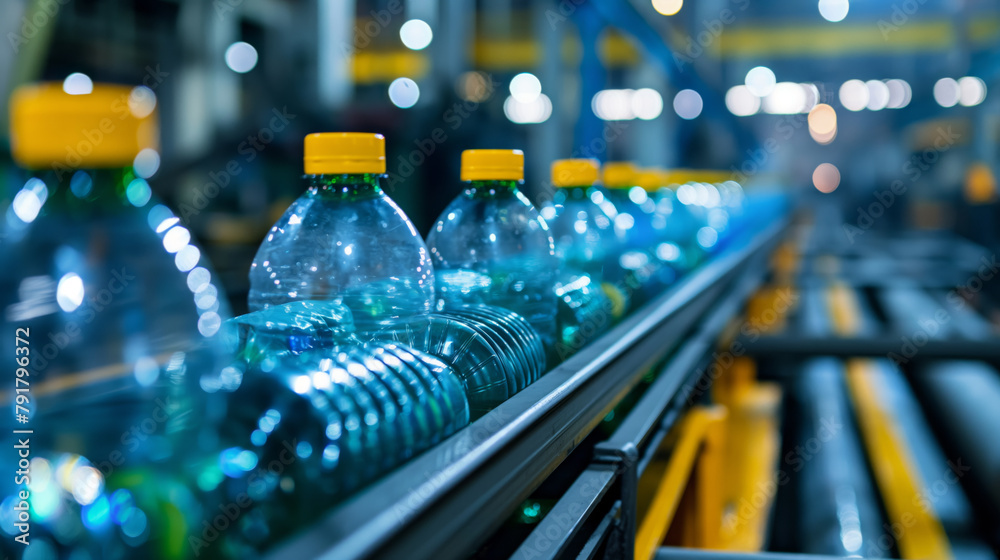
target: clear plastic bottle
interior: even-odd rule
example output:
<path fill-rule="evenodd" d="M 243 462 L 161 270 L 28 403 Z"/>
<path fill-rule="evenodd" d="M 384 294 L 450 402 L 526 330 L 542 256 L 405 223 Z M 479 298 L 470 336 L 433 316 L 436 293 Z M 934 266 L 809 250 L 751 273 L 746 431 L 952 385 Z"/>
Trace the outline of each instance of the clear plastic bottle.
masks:
<path fill-rule="evenodd" d="M 627 286 L 633 290 L 631 297 L 639 305 L 658 295 L 671 282 L 671 278 L 661 278 L 664 267 L 654 253 L 657 235 L 651 219 L 656 206 L 637 180 L 638 170 L 633 164 L 626 162 L 611 162 L 604 165 L 603 178 L 609 202 L 615 207 L 616 213 L 614 217 L 615 233 L 621 250 L 616 263 L 626 271 Z"/>
<path fill-rule="evenodd" d="M 637 182 L 646 190 L 653 205 L 653 212 L 651 216 L 651 223 L 656 233 L 656 240 L 653 250 L 654 255 L 666 266 L 674 270 L 678 276 L 685 274 L 696 266 L 702 260 L 703 250 L 696 242 L 695 235 L 696 231 L 694 218 L 687 207 L 677 201 L 675 191 L 671 187 L 672 173 L 659 169 L 647 169 L 639 174 Z"/>
<path fill-rule="evenodd" d="M 173 527 L 197 525 L 198 511 L 187 492 L 162 493 L 174 484 L 188 451 L 201 445 L 210 430 L 212 408 L 201 403 L 199 386 L 222 367 L 225 353 L 216 334 L 229 310 L 224 295 L 187 230 L 167 207 L 157 203 L 147 182 L 158 164 L 155 97 L 149 89 L 96 84 L 89 93 L 70 95 L 57 83 L 21 87 L 9 103 L 13 160 L 32 175 L 16 193 L 6 215 L 0 247 L 0 298 L 5 332 L 26 342 L 5 344 L 0 354 L 8 364 L 23 357 L 27 394 L 28 422 L 15 424 L 14 402 L 5 402 L 4 433 L 10 435 L 12 429 L 31 429 L 33 518 L 40 530 L 32 533 L 31 548 L 43 556 L 75 557 L 73 550 L 92 558 L 166 558 L 187 541 L 182 533 L 168 536 L 163 511 L 174 508 Z M 14 446 L 4 444 L 3 464 L 17 465 Z M 140 506 L 111 508 L 110 500 L 131 498 Z"/>
<path fill-rule="evenodd" d="M 605 268 L 613 265 L 608 256 L 617 253 L 618 243 L 614 232 L 612 218 L 590 198 L 599 177 L 599 164 L 596 160 L 580 159 L 569 159 L 553 162 L 551 180 L 556 189 L 548 221 L 555 241 L 556 253 L 561 265 L 556 290 L 559 306 L 557 352 L 564 358 L 599 336 L 624 312 L 627 290 L 613 282 L 604 283 Z M 614 270 L 609 270 L 609 280 L 618 278 Z"/>
<path fill-rule="evenodd" d="M 428 236 L 428 242 L 440 285 L 440 305 L 458 305 L 468 303 L 485 303 L 508 309 L 523 316 L 538 332 L 547 348 L 551 348 L 556 338 L 556 298 L 553 291 L 558 265 L 550 232 L 546 223 L 518 186 L 523 183 L 523 153 L 518 150 L 466 150 L 462 156 L 462 178 L 467 188 L 444 210 Z M 477 277 L 477 282 L 462 281 L 462 286 L 475 285 L 477 290 L 455 289 L 449 279 Z"/>
<path fill-rule="evenodd" d="M 547 220 L 555 243 L 555 250 L 563 269 L 571 272 L 588 274 L 593 281 L 600 283 L 604 278 L 604 270 L 610 255 L 616 252 L 617 244 L 612 217 L 591 199 L 591 194 L 599 178 L 599 164 L 596 160 L 580 159 L 554 161 L 552 168 L 552 182 L 556 189 Z"/>
<path fill-rule="evenodd" d="M 340 300 L 351 310 L 359 333 L 373 333 L 399 320 L 430 312 L 434 299 L 434 271 L 426 246 L 405 214 L 381 188 L 385 175 L 385 155 L 384 138 L 377 134 L 347 133 L 318 133 L 305 137 L 305 179 L 309 189 L 285 213 L 272 228 L 258 250 L 250 271 L 249 307 L 253 311 L 296 300 Z"/>

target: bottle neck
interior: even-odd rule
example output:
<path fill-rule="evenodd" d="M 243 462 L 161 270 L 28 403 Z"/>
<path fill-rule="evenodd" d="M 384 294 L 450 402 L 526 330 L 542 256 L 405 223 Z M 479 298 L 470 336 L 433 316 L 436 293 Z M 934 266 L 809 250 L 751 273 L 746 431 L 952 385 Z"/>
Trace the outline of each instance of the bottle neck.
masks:
<path fill-rule="evenodd" d="M 516 180 L 483 180 L 479 181 L 466 181 L 466 194 L 472 198 L 502 198 L 515 196 L 519 191 L 519 186 L 524 181 Z"/>
<path fill-rule="evenodd" d="M 50 210 L 85 209 L 89 212 L 100 211 L 110 211 L 144 206 L 149 200 L 151 193 L 148 183 L 136 175 L 132 166 L 117 168 L 77 169 L 66 168 L 42 172 L 36 176 L 45 183 L 48 190 L 45 208 Z"/>
<path fill-rule="evenodd" d="M 305 175 L 308 187 L 307 196 L 318 199 L 348 201 L 361 200 L 373 198 L 383 195 L 382 182 L 384 175 L 378 174 L 318 174 L 318 175 Z"/>
<path fill-rule="evenodd" d="M 634 187 L 610 187 L 606 189 L 609 196 L 615 199 L 628 199 L 630 190 Z"/>
<path fill-rule="evenodd" d="M 557 192 L 562 193 L 562 196 L 567 200 L 572 200 L 585 199 L 589 197 L 589 193 L 593 186 L 591 185 L 580 185 L 576 186 L 559 187 Z"/>

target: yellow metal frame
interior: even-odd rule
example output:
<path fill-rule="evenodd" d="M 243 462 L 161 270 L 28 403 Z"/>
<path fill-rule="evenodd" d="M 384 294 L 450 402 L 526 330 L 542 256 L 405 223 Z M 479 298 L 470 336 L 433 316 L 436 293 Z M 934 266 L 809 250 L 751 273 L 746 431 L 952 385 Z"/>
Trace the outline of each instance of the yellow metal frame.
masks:
<path fill-rule="evenodd" d="M 720 474 L 725 487 L 724 506 L 718 541 L 712 548 L 744 552 L 760 551 L 764 547 L 769 516 L 779 486 L 776 471 L 780 456 L 781 444 L 778 415 L 782 399 L 781 388 L 774 384 L 754 383 L 734 394 L 726 424 L 726 455 L 725 468 Z"/>
<path fill-rule="evenodd" d="M 636 533 L 635 556 L 637 560 L 651 559 L 667 534 L 688 482 L 696 468 L 700 471 L 698 477 L 702 482 L 697 489 L 699 504 L 721 503 L 717 476 L 721 471 L 721 442 L 724 435 L 721 430 L 722 422 L 726 416 L 726 410 L 722 407 L 694 407 L 672 430 L 664 442 L 670 450 L 669 456 L 655 458 L 649 468 L 653 473 L 663 472 L 663 476 L 658 479 L 643 478 L 639 485 L 640 496 L 652 494 Z M 717 533 L 721 516 L 714 517 L 708 511 L 701 521 L 705 522 L 696 530 L 700 540 L 713 541 Z"/>

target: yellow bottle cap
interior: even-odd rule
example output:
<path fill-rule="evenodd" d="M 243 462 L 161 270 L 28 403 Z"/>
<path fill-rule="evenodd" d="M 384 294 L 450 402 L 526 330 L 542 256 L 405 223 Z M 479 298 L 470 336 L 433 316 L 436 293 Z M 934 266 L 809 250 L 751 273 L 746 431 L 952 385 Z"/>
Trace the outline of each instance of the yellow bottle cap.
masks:
<path fill-rule="evenodd" d="M 694 173 L 691 169 L 677 168 L 660 171 L 663 175 L 662 180 L 663 185 L 675 188 L 692 180 Z"/>
<path fill-rule="evenodd" d="M 137 154 L 146 148 L 157 149 L 158 136 L 155 94 L 147 88 L 104 84 L 94 84 L 91 93 L 71 94 L 65 92 L 62 84 L 53 82 L 23 86 L 14 91 L 10 101 L 11 148 L 13 159 L 22 167 L 36 169 L 49 167 L 82 168 L 120 167 L 132 165 Z"/>
<path fill-rule="evenodd" d="M 634 164 L 627 162 L 610 162 L 604 165 L 603 172 L 603 181 L 606 187 L 611 188 L 624 188 L 631 187 L 636 185 L 635 177 L 638 171 Z"/>
<path fill-rule="evenodd" d="M 551 179 L 554 186 L 559 187 L 590 186 L 598 182 L 599 176 L 599 162 L 594 159 L 564 159 L 553 162 Z"/>
<path fill-rule="evenodd" d="M 383 135 L 374 133 L 314 133 L 306 136 L 304 142 L 304 172 L 308 175 L 333 174 L 382 174 L 386 173 L 385 140 Z"/>
<path fill-rule="evenodd" d="M 524 153 L 520 150 L 466 150 L 462 152 L 461 167 L 461 181 L 509 180 L 520 181 L 524 180 Z"/>
<path fill-rule="evenodd" d="M 663 170 L 651 169 L 645 169 L 638 172 L 635 177 L 635 183 L 644 189 L 649 192 L 655 192 L 668 183 L 663 182 L 665 178 Z"/>

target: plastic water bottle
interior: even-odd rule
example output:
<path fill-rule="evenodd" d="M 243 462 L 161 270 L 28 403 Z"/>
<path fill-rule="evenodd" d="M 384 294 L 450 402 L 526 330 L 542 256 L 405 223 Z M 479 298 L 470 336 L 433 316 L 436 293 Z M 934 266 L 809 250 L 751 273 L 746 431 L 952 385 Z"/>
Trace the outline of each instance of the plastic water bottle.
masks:
<path fill-rule="evenodd" d="M 661 263 L 673 270 L 678 277 L 693 269 L 701 262 L 704 251 L 696 242 L 696 234 L 695 220 L 687 206 L 679 202 L 673 189 L 678 186 L 670 184 L 674 174 L 664 170 L 656 169 L 648 169 L 639 173 L 637 180 L 653 202 L 651 219 L 651 223 L 656 233 L 653 253 Z"/>
<path fill-rule="evenodd" d="M 603 333 L 627 308 L 627 290 L 619 283 L 623 279 L 620 268 L 610 258 L 619 252 L 612 219 L 592 198 L 599 176 L 599 162 L 583 158 L 554 161 L 551 180 L 556 189 L 551 206 L 543 210 L 543 215 L 547 213 L 561 267 L 556 289 L 559 306 L 557 352 L 566 357 Z M 609 279 L 605 283 L 605 268 Z"/>
<path fill-rule="evenodd" d="M 652 222 L 655 205 L 643 187 L 639 186 L 637 178 L 638 170 L 633 164 L 625 162 L 606 163 L 603 170 L 603 179 L 609 201 L 615 206 L 614 229 L 621 251 L 617 258 L 619 266 L 626 271 L 628 287 L 633 290 L 632 297 L 638 305 L 652 299 L 673 281 L 671 270 L 665 268 L 654 253 L 657 234 Z"/>
<path fill-rule="evenodd" d="M 542 338 L 546 348 L 552 348 L 556 338 L 556 297 L 553 292 L 558 266 L 551 235 L 544 220 L 519 187 L 523 182 L 523 153 L 518 150 L 468 150 L 463 152 L 461 177 L 467 188 L 442 212 L 427 239 L 437 274 L 441 307 L 473 303 L 484 303 L 508 309 L 524 317 Z"/>
<path fill-rule="evenodd" d="M 728 226 L 728 214 L 722 206 L 722 197 L 718 187 L 710 183 L 696 180 L 691 180 L 677 188 L 677 199 L 687 207 L 695 222 L 695 241 L 706 259 L 720 251 L 722 247 L 721 238 Z M 703 173 L 695 172 L 694 177 L 702 179 Z"/>
<path fill-rule="evenodd" d="M 14 91 L 10 105 L 12 158 L 31 174 L 14 195 L 3 224 L 4 241 L 0 245 L 0 300 L 5 332 L 24 340 L 4 345 L 0 353 L 6 363 L 18 364 L 18 386 L 30 388 L 25 402 L 6 401 L 2 427 L 9 438 L 12 429 L 31 429 L 32 550 L 43 557 L 158 558 L 174 556 L 186 543 L 183 532 L 167 534 L 167 527 L 196 526 L 199 513 L 188 492 L 177 489 L 173 477 L 189 451 L 202 446 L 214 410 L 200 402 L 202 380 L 216 375 L 225 358 L 217 333 L 229 309 L 203 256 L 178 217 L 155 200 L 147 180 L 158 167 L 155 97 L 150 89 L 95 84 L 89 92 L 67 93 L 59 83 L 26 86 Z M 17 465 L 16 451 L 5 439 L 3 464 Z M 25 422 L 15 423 L 15 403 L 27 408 Z M 176 512 L 170 521 L 163 512 Z"/>
<path fill-rule="evenodd" d="M 551 182 L 556 189 L 551 206 L 543 210 L 543 214 L 551 230 L 555 245 L 555 251 L 563 269 L 574 273 L 587 274 L 597 283 L 604 281 L 604 271 L 610 257 L 617 252 L 617 241 L 612 217 L 591 198 L 599 177 L 599 164 L 596 160 L 582 159 L 569 159 L 553 162 Z"/>
<path fill-rule="evenodd" d="M 430 312 L 434 299 L 434 271 L 426 246 L 405 214 L 381 188 L 386 175 L 384 138 L 377 134 L 345 133 L 318 133 L 305 137 L 305 176 L 307 191 L 291 205 L 270 231 L 258 250 L 250 271 L 249 307 L 253 311 L 296 300 L 340 300 L 352 311 L 357 329 L 362 333 L 374 332 L 398 320 Z"/>

